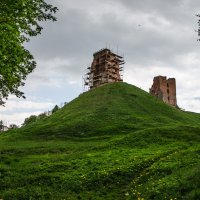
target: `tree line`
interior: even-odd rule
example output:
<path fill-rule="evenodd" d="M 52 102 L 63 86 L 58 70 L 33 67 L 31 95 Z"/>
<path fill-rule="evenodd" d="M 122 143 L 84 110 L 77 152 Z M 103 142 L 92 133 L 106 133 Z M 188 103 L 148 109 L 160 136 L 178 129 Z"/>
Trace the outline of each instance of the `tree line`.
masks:
<path fill-rule="evenodd" d="M 47 118 L 47 117 L 56 112 L 61 108 L 57 105 L 55 105 L 55 107 L 50 111 L 42 113 L 37 116 L 38 115 L 32 115 L 26 118 L 25 119 L 23 124 L 21 125 L 24 126 L 25 126 L 33 123 L 39 120 Z"/>

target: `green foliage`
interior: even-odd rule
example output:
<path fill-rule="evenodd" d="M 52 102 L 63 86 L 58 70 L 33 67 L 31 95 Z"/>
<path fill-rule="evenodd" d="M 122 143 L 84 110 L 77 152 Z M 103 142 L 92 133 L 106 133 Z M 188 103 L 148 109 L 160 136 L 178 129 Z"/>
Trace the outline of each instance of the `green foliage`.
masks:
<path fill-rule="evenodd" d="M 58 105 L 54 105 L 56 106 L 52 109 L 52 114 L 59 110 L 60 108 L 59 109 Z"/>
<path fill-rule="evenodd" d="M 34 124 L 30 124 L 20 129 L 13 130 L 0 136 L 0 158 L 1 162 L 0 169 L 0 198 L 5 199 L 85 199 L 137 200 L 142 198 L 146 200 L 181 199 L 197 200 L 200 194 L 200 173 L 199 169 L 200 161 L 200 114 L 184 112 L 165 104 L 136 87 L 123 83 L 117 83 L 104 86 L 83 94 L 49 117 L 44 119 L 39 119 Z"/>
<path fill-rule="evenodd" d="M 2 120 L 0 120 L 0 130 L 2 130 L 4 125 Z"/>
<path fill-rule="evenodd" d="M 25 119 L 23 125 L 24 126 L 31 124 L 37 121 L 38 117 L 35 115 L 31 115 L 31 116 Z"/>
<path fill-rule="evenodd" d="M 19 127 L 15 124 L 10 124 L 9 128 L 11 129 L 15 129 Z"/>
<path fill-rule="evenodd" d="M 33 71 L 36 65 L 33 57 L 28 50 L 24 48 L 24 42 L 28 42 L 30 37 L 41 33 L 42 28 L 38 22 L 43 21 L 50 20 L 54 21 L 57 19 L 51 14 L 56 12 L 57 8 L 47 3 L 43 0 L 1 0 L 0 3 L 0 61 L 0 104 L 4 104 L 3 99 L 7 98 L 9 94 L 13 94 L 19 97 L 24 97 L 23 92 L 19 91 L 19 87 L 24 85 L 24 81 L 29 73 Z"/>
<path fill-rule="evenodd" d="M 40 121 L 38 120 L 36 125 L 32 128 L 33 136 L 35 137 L 40 135 L 44 135 L 49 138 L 54 137 L 66 137 L 70 136 L 85 137 L 91 135 L 128 133 L 130 131 L 163 126 L 191 125 L 191 124 L 195 125 L 200 123 L 200 116 L 171 107 L 159 100 L 138 88 L 124 83 L 116 83 L 107 85 L 80 95 L 80 97 L 75 99 L 56 112 L 47 119 Z M 26 129 L 21 132 L 25 133 Z M 26 130 L 30 130 L 28 126 Z"/>
<path fill-rule="evenodd" d="M 47 118 L 47 114 L 46 113 L 42 113 L 37 116 L 35 115 L 32 115 L 24 120 L 23 126 L 26 126 L 35 122 L 39 120 L 41 120 Z"/>
<path fill-rule="evenodd" d="M 46 113 L 42 113 L 38 115 L 37 118 L 38 119 L 43 119 L 47 117 Z"/>

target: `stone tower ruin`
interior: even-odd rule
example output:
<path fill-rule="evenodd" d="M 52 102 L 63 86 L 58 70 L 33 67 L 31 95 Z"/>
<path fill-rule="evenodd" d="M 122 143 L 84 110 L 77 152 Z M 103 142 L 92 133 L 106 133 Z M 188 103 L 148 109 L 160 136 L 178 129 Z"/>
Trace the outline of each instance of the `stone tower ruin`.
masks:
<path fill-rule="evenodd" d="M 162 100 L 164 102 L 172 106 L 177 107 L 176 92 L 176 82 L 175 78 L 171 78 L 167 79 L 166 76 L 158 76 L 153 78 L 153 84 L 151 88 L 150 89 L 150 94 L 151 94 Z"/>
<path fill-rule="evenodd" d="M 121 74 L 123 70 L 124 58 L 114 53 L 109 49 L 105 48 L 106 49 L 102 49 L 99 51 L 94 53 L 93 56 L 93 61 L 90 67 L 86 68 L 88 69 L 88 73 L 87 73 L 85 78 L 84 79 L 84 85 L 90 89 L 92 89 L 108 83 L 117 82 L 122 82 L 123 80 Z"/>

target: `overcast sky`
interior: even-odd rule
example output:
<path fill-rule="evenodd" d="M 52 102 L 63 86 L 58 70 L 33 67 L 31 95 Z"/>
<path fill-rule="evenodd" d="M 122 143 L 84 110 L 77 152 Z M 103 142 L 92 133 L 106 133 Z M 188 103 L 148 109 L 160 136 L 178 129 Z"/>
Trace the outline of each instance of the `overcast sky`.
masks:
<path fill-rule="evenodd" d="M 57 15 L 58 21 L 54 23 L 50 22 L 44 23 L 44 29 L 41 35 L 34 38 L 26 45 L 34 56 L 38 65 L 34 72 L 28 76 L 25 87 L 22 88 L 27 98 L 24 100 L 11 96 L 7 102 L 5 108 L 1 108 L 0 113 L 0 118 L 10 123 L 21 124 L 25 118 L 33 114 L 38 114 L 53 108 L 55 104 L 59 105 L 63 102 L 68 102 L 75 98 L 83 91 L 82 84 L 82 76 L 84 75 L 86 67 L 90 65 L 92 61 L 94 52 L 102 48 L 109 47 L 115 52 L 125 56 L 125 60 L 124 81 L 137 86 L 148 92 L 153 82 L 153 77 L 159 75 L 176 78 L 177 84 L 177 97 L 178 105 L 182 108 L 189 111 L 200 112 L 200 42 L 197 42 L 197 34 L 195 31 L 198 27 L 196 14 L 200 13 L 200 0 L 96 0 L 64 0 L 56 1 L 47 1 L 58 7 L 59 11 Z"/>

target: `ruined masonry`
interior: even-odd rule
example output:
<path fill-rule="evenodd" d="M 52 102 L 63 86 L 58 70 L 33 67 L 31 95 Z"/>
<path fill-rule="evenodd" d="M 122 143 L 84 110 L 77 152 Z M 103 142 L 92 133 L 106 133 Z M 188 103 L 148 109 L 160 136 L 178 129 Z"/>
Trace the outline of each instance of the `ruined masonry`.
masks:
<path fill-rule="evenodd" d="M 160 99 L 166 103 L 175 107 L 177 107 L 176 92 L 176 82 L 175 78 L 171 78 L 167 79 L 166 76 L 156 76 L 158 77 L 154 77 L 153 84 L 151 88 L 150 89 L 150 94 L 154 95 L 155 96 Z"/>
<path fill-rule="evenodd" d="M 87 69 L 88 72 L 86 73 L 84 79 L 83 77 L 84 83 L 84 88 L 91 89 L 93 89 L 108 83 L 118 82 L 122 82 L 124 80 L 122 79 L 123 65 L 125 64 L 123 56 L 118 55 L 114 53 L 109 49 L 105 48 L 98 51 L 93 54 L 93 61 L 91 65 Z M 160 99 L 164 102 L 172 106 L 177 107 L 176 92 L 176 82 L 175 78 L 169 78 L 168 80 L 166 76 L 156 76 L 158 77 L 154 77 L 153 84 L 151 88 L 150 89 L 150 93 Z"/>
<path fill-rule="evenodd" d="M 98 87 L 107 83 L 118 82 L 122 82 L 121 74 L 120 74 L 123 70 L 123 64 L 125 63 L 123 57 L 118 55 L 114 53 L 109 49 L 105 48 L 93 54 L 93 61 L 90 67 L 87 68 L 88 72 L 85 77 L 84 80 L 84 85 L 89 88 L 87 89 L 92 89 Z"/>

